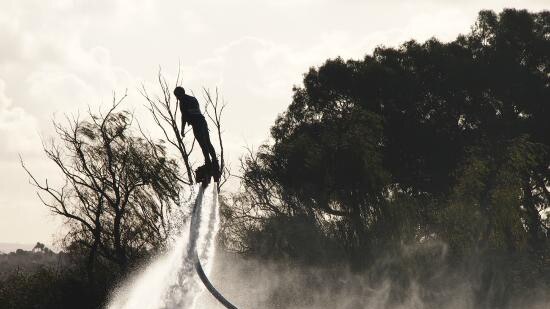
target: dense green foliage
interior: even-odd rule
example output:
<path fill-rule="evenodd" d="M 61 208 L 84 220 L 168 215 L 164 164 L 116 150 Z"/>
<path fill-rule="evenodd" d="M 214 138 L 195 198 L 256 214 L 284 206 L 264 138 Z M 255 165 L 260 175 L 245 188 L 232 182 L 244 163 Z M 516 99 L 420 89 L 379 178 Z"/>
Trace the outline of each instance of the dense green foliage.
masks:
<path fill-rule="evenodd" d="M 550 12 L 530 13 L 526 11 L 506 10 L 498 15 L 490 11 L 482 11 L 471 32 L 447 43 L 432 39 L 424 43 L 409 41 L 397 48 L 380 47 L 362 60 L 332 59 L 305 74 L 303 87 L 295 87 L 292 104 L 276 121 L 271 131 L 272 141 L 243 159 L 243 192 L 234 198 L 235 208 L 226 210 L 230 223 L 226 234 L 228 246 L 249 255 L 273 258 L 288 257 L 313 263 L 349 263 L 359 270 L 371 267 L 378 259 L 402 254 L 403 244 L 423 246 L 436 240 L 450 246 L 446 259 L 464 271 L 483 271 L 476 280 L 479 305 L 506 305 L 511 295 L 540 284 L 549 284 L 550 264 L 548 220 L 543 215 L 550 207 L 550 17 Z M 415 263 L 401 261 L 394 266 L 393 276 L 406 282 L 409 269 L 421 266 Z M 502 280 L 509 282 L 497 288 L 489 284 Z"/>
<path fill-rule="evenodd" d="M 91 286 L 86 276 L 85 264 L 81 255 L 64 252 L 57 253 L 47 250 L 41 250 L 25 251 L 20 249 L 8 254 L 0 254 L 0 309 L 23 308 L 39 308 L 50 309 L 64 308 L 68 309 L 77 308 L 98 308 L 103 303 L 108 290 L 115 278 L 113 272 L 102 268 L 95 268 L 96 285 Z"/>
<path fill-rule="evenodd" d="M 98 308 L 103 301 L 108 290 L 115 278 L 113 271 L 102 268 L 95 268 L 96 285 L 91 286 L 86 275 L 85 264 L 85 256 L 71 251 L 55 253 L 41 243 L 37 243 L 32 252 L 19 249 L 15 252 L 0 255 L 0 309 L 23 308 Z"/>

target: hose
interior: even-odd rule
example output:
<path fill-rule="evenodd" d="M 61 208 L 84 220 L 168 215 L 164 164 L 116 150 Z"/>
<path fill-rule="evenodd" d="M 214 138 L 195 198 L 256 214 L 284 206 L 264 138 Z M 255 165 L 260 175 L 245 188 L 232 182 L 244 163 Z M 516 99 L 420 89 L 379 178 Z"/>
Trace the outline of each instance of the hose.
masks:
<path fill-rule="evenodd" d="M 196 236 L 198 236 L 198 229 L 196 225 L 198 221 L 196 216 L 200 216 L 199 206 L 202 204 L 202 199 L 205 188 L 201 185 L 196 199 L 193 211 L 193 216 L 191 220 L 190 229 L 191 230 L 190 235 L 193 239 L 190 240 L 193 246 L 193 259 L 195 262 L 195 268 L 198 275 L 202 282 L 210 293 L 225 307 L 229 309 L 239 309 L 226 299 L 213 285 L 210 281 L 205 273 L 201 264 L 197 250 L 196 241 Z"/>

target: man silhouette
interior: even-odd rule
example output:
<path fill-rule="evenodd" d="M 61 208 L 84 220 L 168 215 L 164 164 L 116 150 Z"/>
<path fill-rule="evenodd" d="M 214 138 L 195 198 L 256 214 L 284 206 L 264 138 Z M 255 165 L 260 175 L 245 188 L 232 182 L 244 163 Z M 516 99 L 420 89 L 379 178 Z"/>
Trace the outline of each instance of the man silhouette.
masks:
<path fill-rule="evenodd" d="M 181 134 L 183 138 L 185 135 L 185 123 L 191 124 L 194 135 L 203 153 L 205 165 L 197 170 L 198 175 L 200 171 L 206 173 L 206 183 L 210 181 L 210 176 L 213 176 L 215 182 L 219 182 L 220 175 L 221 173 L 214 147 L 213 146 L 210 140 L 208 127 L 205 118 L 200 110 L 198 100 L 194 97 L 186 94 L 184 88 L 178 86 L 174 90 L 174 94 L 179 101 L 181 112 Z M 197 174 L 197 178 L 200 178 Z M 197 181 L 203 181 L 202 179 Z"/>

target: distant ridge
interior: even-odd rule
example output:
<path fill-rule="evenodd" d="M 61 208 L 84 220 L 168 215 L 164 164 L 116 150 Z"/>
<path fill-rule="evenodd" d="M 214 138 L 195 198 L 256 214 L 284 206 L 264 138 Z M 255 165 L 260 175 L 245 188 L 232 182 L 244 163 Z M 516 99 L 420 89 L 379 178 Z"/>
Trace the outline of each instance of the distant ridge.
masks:
<path fill-rule="evenodd" d="M 18 249 L 22 249 L 28 251 L 28 250 L 32 250 L 35 245 L 36 244 L 20 243 L 6 243 L 0 242 L 0 253 L 7 253 L 14 252 Z"/>

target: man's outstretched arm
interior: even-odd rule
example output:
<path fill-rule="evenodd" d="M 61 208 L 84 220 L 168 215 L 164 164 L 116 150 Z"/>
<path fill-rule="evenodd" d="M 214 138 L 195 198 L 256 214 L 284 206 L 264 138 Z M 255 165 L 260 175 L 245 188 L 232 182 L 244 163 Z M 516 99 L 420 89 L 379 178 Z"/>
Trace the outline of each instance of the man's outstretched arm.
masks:
<path fill-rule="evenodd" d="M 181 136 L 184 137 L 185 137 L 185 123 L 186 125 L 185 117 L 182 109 L 181 114 Z"/>

